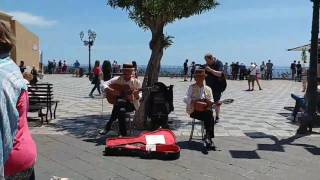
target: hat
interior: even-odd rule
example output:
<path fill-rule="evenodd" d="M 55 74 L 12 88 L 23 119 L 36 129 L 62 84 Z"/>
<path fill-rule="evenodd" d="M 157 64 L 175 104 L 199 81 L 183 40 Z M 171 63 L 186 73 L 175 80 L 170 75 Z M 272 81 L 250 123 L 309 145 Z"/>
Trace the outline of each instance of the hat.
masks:
<path fill-rule="evenodd" d="M 29 82 L 33 79 L 33 75 L 29 72 L 24 72 L 23 74 L 23 78 L 29 81 Z"/>
<path fill-rule="evenodd" d="M 195 72 L 194 76 L 207 76 L 204 69 L 196 69 Z"/>
<path fill-rule="evenodd" d="M 122 69 L 125 70 L 134 70 L 134 66 L 131 64 L 123 64 Z"/>

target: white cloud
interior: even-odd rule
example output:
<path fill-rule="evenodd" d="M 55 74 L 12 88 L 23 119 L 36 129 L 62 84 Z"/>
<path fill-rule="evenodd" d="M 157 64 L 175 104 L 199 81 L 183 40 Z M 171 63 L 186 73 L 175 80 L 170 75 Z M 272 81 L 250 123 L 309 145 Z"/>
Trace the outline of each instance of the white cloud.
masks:
<path fill-rule="evenodd" d="M 17 20 L 23 24 L 28 25 L 36 26 L 41 27 L 51 27 L 57 24 L 57 21 L 53 20 L 49 20 L 44 17 L 34 15 L 26 12 L 18 11 L 14 11 L 12 12 L 8 12 L 9 15 L 13 16 L 14 19 Z"/>

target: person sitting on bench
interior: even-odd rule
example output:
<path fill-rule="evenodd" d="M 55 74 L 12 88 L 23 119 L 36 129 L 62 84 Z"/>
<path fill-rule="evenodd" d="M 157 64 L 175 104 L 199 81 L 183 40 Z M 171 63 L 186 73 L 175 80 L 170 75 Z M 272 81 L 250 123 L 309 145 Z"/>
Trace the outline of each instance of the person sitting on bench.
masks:
<path fill-rule="evenodd" d="M 197 69 L 194 75 L 196 83 L 190 85 L 188 89 L 187 94 L 184 100 L 187 105 L 187 113 L 191 116 L 189 117 L 197 119 L 203 121 L 204 121 L 204 127 L 206 132 L 203 140 L 205 149 L 206 148 L 215 148 L 212 138 L 214 138 L 214 121 L 212 109 L 213 101 L 213 97 L 212 92 L 210 87 L 204 84 L 204 80 L 206 76 L 205 70 L 203 69 Z"/>
<path fill-rule="evenodd" d="M 127 136 L 127 131 L 126 127 L 125 114 L 127 112 L 131 112 L 138 109 L 139 105 L 139 98 L 140 100 L 139 89 L 141 88 L 141 84 L 139 80 L 133 76 L 133 74 L 134 68 L 132 64 L 123 64 L 122 73 L 124 73 L 120 76 L 115 77 L 109 80 L 104 82 L 102 85 L 105 90 L 105 92 L 112 94 L 110 95 L 116 97 L 113 108 L 110 120 L 108 122 L 105 126 L 105 127 L 101 132 L 100 130 L 100 134 L 107 134 L 109 130 L 110 131 L 112 123 L 117 119 L 118 119 L 119 123 L 119 127 L 120 135 L 123 136 Z M 128 85 L 133 92 L 131 94 L 123 95 L 120 91 L 116 89 L 112 89 L 111 85 Z M 122 97 L 122 96 L 126 96 L 127 97 Z"/>

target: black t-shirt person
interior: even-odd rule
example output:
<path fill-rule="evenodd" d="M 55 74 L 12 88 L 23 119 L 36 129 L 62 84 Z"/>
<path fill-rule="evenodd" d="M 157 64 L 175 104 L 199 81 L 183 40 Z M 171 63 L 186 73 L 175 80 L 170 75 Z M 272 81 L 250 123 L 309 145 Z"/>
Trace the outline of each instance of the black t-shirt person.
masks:
<path fill-rule="evenodd" d="M 206 71 L 207 77 L 205 79 L 207 87 L 208 85 L 212 90 L 213 94 L 221 94 L 221 85 L 220 87 L 221 80 L 220 82 L 219 77 L 215 76 L 211 73 Z M 212 65 L 207 65 L 212 69 L 218 71 L 222 71 L 223 73 L 223 65 L 221 61 L 216 59 Z"/>
<path fill-rule="evenodd" d="M 187 62 L 189 61 L 185 61 L 183 67 L 184 65 L 184 74 L 185 76 L 188 72 L 188 66 Z"/>
<path fill-rule="evenodd" d="M 290 67 L 293 72 L 297 71 L 296 70 L 296 63 L 294 62 L 295 63 L 291 63 L 291 67 Z"/>

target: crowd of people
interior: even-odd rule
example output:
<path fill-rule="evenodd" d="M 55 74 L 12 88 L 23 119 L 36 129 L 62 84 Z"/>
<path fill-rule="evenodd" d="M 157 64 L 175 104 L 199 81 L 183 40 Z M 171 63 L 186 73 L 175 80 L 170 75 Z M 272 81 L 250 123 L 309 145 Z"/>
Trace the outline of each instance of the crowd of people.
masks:
<path fill-rule="evenodd" d="M 247 66 L 243 63 L 236 62 L 235 64 L 233 61 L 230 65 L 226 62 L 223 66 L 223 71 L 226 76 L 227 79 L 234 80 L 244 80 L 248 78 L 250 74 L 250 69 L 252 65 L 253 64 L 258 67 L 257 68 L 258 74 L 260 79 L 267 80 L 272 80 L 273 76 L 273 63 L 269 59 L 267 63 L 266 64 L 263 60 L 262 63 L 259 68 L 256 63 L 252 63 L 248 66 Z M 188 81 L 187 80 L 188 75 L 190 75 L 190 81 L 192 81 L 192 80 L 196 66 L 200 64 L 196 64 L 193 60 L 190 66 L 188 66 L 188 59 L 186 59 L 183 65 L 184 81 Z M 190 73 L 189 71 L 190 68 Z"/>
<path fill-rule="evenodd" d="M 306 60 L 304 60 L 301 64 L 299 60 L 297 64 L 296 61 L 294 61 L 292 62 L 290 67 L 291 71 L 291 78 L 292 80 L 302 82 L 302 92 L 305 92 L 307 87 L 307 82 L 308 66 Z"/>
<path fill-rule="evenodd" d="M 63 73 L 67 73 L 68 67 L 67 62 L 66 64 L 66 59 L 65 61 L 64 59 L 62 64 L 62 60 L 59 60 L 57 64 L 55 59 L 52 60 L 54 61 L 49 60 L 48 63 L 48 73 L 51 74 L 55 74 L 55 73 L 59 74 Z M 79 66 L 80 68 L 80 63 Z"/>

